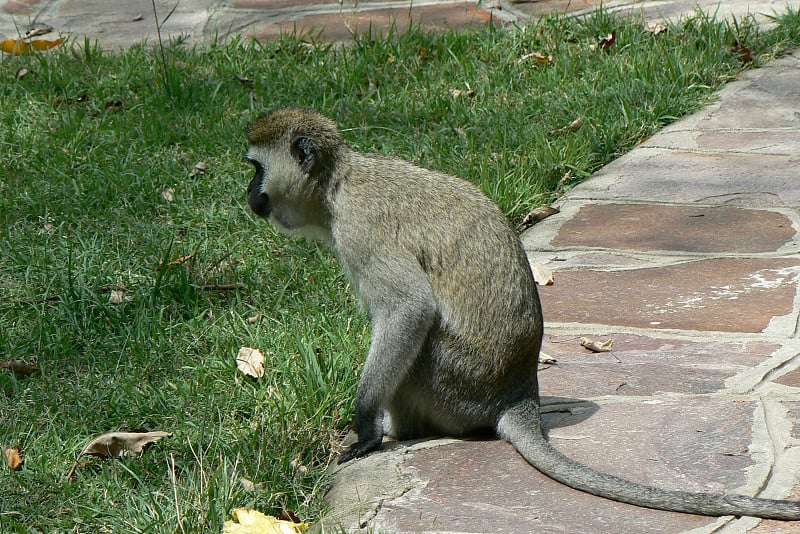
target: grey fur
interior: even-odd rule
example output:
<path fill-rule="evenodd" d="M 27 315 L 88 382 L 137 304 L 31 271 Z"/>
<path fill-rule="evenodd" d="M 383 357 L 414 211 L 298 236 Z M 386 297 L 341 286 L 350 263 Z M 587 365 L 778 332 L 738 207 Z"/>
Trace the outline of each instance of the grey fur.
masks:
<path fill-rule="evenodd" d="M 427 170 L 398 159 L 359 153 L 347 146 L 333 121 L 310 110 L 280 109 L 261 117 L 249 130 L 249 158 L 258 169 L 248 189 L 248 200 L 254 211 L 284 229 L 325 239 L 334 249 L 369 314 L 373 335 L 356 395 L 354 425 L 360 439 L 340 457 L 340 463 L 364 455 L 380 447 L 384 433 L 402 440 L 440 435 L 465 436 L 488 430 L 509 441 L 537 469 L 570 487 L 618 501 L 651 508 L 715 516 L 746 515 L 785 520 L 800 520 L 799 502 L 661 490 L 598 472 L 561 454 L 548 443 L 541 428 L 536 370 L 543 328 L 539 298 L 526 256 L 514 231 L 497 206 L 474 185 L 453 176 Z"/>

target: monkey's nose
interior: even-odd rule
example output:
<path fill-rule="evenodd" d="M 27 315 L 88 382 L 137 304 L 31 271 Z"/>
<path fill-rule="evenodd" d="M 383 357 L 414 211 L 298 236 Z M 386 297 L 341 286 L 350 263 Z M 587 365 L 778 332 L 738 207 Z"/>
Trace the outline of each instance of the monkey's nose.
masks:
<path fill-rule="evenodd" d="M 248 203 L 254 213 L 262 217 L 269 217 L 271 210 L 271 202 L 269 196 L 264 193 L 252 194 L 252 191 L 248 190 Z"/>

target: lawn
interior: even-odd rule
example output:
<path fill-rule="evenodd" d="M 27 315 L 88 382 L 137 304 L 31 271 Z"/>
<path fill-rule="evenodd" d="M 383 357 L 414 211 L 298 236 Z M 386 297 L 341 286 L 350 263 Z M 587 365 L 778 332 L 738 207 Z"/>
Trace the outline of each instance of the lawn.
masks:
<path fill-rule="evenodd" d="M 275 515 L 286 509 L 311 522 L 323 511 L 324 469 L 347 426 L 361 362 L 369 341 L 369 325 L 336 261 L 324 246 L 279 235 L 249 212 L 244 198 L 251 171 L 244 161 L 246 125 L 267 109 L 288 104 L 314 107 L 340 121 L 346 137 L 358 149 L 392 154 L 473 180 L 495 199 L 515 224 L 534 206 L 545 204 L 664 125 L 710 102 L 713 90 L 746 69 L 800 44 L 800 13 L 789 10 L 769 32 L 745 20 L 727 24 L 699 15 L 658 31 L 601 12 L 582 20 L 554 16 L 523 27 L 432 34 L 414 30 L 402 35 L 359 38 L 351 47 L 332 46 L 312 35 L 293 35 L 271 43 L 231 42 L 191 49 L 178 42 L 155 48 L 140 46 L 118 54 L 104 53 L 91 43 L 77 43 L 28 56 L 1 56 L 0 65 L 0 363 L 16 358 L 37 365 L 32 375 L 0 368 L 0 449 L 19 448 L 24 463 L 18 469 L 0 466 L 0 532 L 218 532 L 234 507 L 251 507 Z M 69 473 L 82 447 L 101 433 L 138 429 L 172 432 L 139 456 L 110 459 L 82 457 Z M 240 346 L 260 348 L 266 358 L 266 375 L 257 381 L 238 372 L 235 359 Z"/>

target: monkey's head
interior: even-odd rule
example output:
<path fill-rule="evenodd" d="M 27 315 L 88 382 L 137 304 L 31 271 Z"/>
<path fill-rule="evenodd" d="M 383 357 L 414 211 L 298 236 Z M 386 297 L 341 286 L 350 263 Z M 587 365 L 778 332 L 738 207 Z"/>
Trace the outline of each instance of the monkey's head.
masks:
<path fill-rule="evenodd" d="M 344 147 L 344 141 L 335 122 L 314 111 L 290 108 L 273 110 L 255 121 L 248 131 L 249 150 L 247 158 L 255 167 L 255 174 L 248 187 L 248 204 L 257 215 L 267 218 L 281 229 L 315 235 L 321 230 L 326 233 L 330 216 L 326 200 L 326 193 L 337 162 Z"/>

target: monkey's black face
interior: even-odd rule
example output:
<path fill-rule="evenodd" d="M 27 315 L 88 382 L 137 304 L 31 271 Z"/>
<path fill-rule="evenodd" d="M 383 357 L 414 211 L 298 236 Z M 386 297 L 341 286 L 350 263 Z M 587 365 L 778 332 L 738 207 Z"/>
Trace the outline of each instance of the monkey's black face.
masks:
<path fill-rule="evenodd" d="M 262 184 L 264 177 L 264 167 L 260 162 L 254 159 L 248 159 L 255 166 L 255 174 L 248 187 L 248 203 L 254 213 L 262 217 L 269 217 L 271 210 L 271 204 L 269 196 L 262 191 Z"/>

